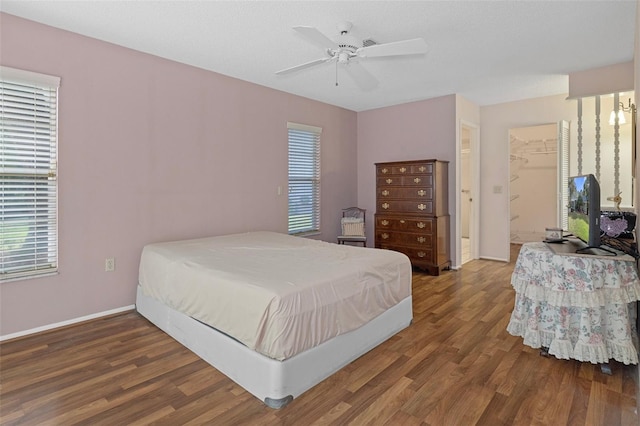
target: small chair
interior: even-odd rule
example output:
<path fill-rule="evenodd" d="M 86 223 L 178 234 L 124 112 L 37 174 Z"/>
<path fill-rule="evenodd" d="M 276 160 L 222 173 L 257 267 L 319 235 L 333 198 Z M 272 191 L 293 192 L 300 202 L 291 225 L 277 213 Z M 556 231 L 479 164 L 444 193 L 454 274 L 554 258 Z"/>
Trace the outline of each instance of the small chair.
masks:
<path fill-rule="evenodd" d="M 338 236 L 338 244 L 344 244 L 345 242 L 358 243 L 362 243 L 363 247 L 366 247 L 365 223 L 366 211 L 367 210 L 356 207 L 351 207 L 342 210 L 342 216 L 341 223 L 342 235 Z"/>

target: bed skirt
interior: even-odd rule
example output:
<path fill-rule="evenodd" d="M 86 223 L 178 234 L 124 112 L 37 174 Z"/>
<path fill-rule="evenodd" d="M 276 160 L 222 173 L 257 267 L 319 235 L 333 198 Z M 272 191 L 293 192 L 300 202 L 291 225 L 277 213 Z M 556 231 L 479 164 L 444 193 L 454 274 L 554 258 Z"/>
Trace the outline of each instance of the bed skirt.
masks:
<path fill-rule="evenodd" d="M 343 367 L 410 325 L 412 318 L 412 296 L 408 297 L 359 328 L 333 338 L 315 347 L 305 351 L 283 361 L 272 359 L 248 348 L 234 339 L 182 313 L 175 310 L 144 294 L 138 285 L 136 305 L 137 311 L 155 325 L 270 407 L 275 408 L 282 408 L 293 399 L 322 381 Z"/>

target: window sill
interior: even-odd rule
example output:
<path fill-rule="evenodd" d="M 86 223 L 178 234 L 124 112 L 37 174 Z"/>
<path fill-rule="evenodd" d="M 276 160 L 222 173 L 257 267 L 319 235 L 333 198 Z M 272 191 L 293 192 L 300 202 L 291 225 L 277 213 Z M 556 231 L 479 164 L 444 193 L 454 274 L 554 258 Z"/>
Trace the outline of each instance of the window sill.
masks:
<path fill-rule="evenodd" d="M 54 276 L 59 274 L 60 273 L 56 270 L 57 271 L 46 272 L 46 273 L 26 275 L 18 276 L 7 278 L 0 278 L 0 284 L 11 282 L 42 278 L 47 277 Z"/>

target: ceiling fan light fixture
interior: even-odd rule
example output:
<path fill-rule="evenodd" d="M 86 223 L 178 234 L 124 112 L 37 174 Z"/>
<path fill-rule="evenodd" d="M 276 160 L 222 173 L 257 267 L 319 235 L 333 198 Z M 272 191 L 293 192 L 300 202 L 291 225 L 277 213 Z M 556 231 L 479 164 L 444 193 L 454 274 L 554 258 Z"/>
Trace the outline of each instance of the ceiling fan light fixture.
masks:
<path fill-rule="evenodd" d="M 345 51 L 340 51 L 339 53 L 338 51 L 337 59 L 339 63 L 346 63 L 349 61 L 350 57 L 349 53 Z"/>

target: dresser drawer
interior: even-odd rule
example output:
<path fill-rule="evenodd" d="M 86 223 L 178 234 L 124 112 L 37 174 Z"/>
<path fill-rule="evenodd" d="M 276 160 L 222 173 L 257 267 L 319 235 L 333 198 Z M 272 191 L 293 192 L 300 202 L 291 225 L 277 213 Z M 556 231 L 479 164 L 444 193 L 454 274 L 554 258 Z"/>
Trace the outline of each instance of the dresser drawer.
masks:
<path fill-rule="evenodd" d="M 424 175 L 413 175 L 399 176 L 395 175 L 387 176 L 379 176 L 377 179 L 377 187 L 382 188 L 390 186 L 422 187 L 424 188 L 429 187 L 433 187 L 433 175 L 426 174 Z"/>
<path fill-rule="evenodd" d="M 433 200 L 433 187 L 414 188 L 385 186 L 387 187 L 379 187 L 377 190 L 377 200 L 394 199 L 424 199 Z"/>
<path fill-rule="evenodd" d="M 377 212 L 409 213 L 430 215 L 434 214 L 433 201 L 431 200 L 379 200 L 377 203 Z"/>
<path fill-rule="evenodd" d="M 415 174 L 433 174 L 433 163 L 429 163 L 425 162 L 425 163 L 402 164 L 392 165 L 384 164 L 386 165 L 378 165 L 376 170 L 378 175 L 392 175 Z"/>
<path fill-rule="evenodd" d="M 430 218 L 419 218 L 397 217 L 376 214 L 376 232 L 381 231 L 408 231 L 423 234 L 430 234 L 433 232 L 434 224 L 434 219 Z"/>
<path fill-rule="evenodd" d="M 429 234 L 411 233 L 406 233 L 395 231 L 390 231 L 380 230 L 376 232 L 376 241 L 380 241 L 380 244 L 394 244 L 406 246 L 410 246 L 424 248 L 431 248 L 434 246 L 433 239 L 433 235 Z"/>

